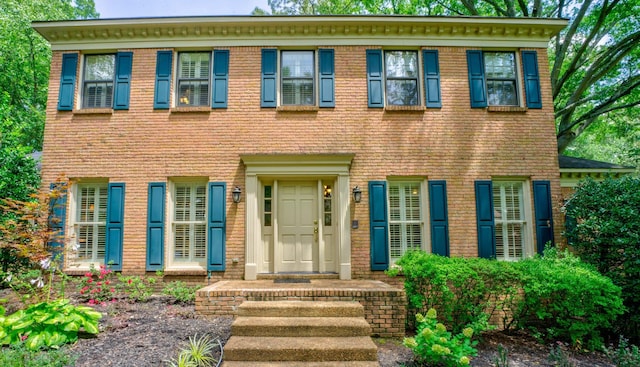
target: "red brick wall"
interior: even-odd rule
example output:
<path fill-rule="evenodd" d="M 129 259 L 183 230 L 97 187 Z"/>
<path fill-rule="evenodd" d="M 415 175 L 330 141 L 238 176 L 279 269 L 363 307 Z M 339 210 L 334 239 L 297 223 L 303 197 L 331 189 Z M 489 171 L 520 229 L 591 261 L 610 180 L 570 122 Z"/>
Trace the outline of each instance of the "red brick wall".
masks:
<path fill-rule="evenodd" d="M 335 46 L 335 85 L 336 107 L 304 112 L 288 112 L 260 108 L 260 69 L 261 49 L 257 47 L 230 47 L 228 108 L 201 112 L 175 112 L 153 109 L 156 49 L 134 49 L 130 110 L 94 114 L 56 111 L 62 52 L 53 52 L 43 158 L 43 182 L 52 182 L 60 173 L 72 178 L 103 177 L 112 182 L 126 182 L 123 269 L 124 273 L 143 273 L 145 266 L 147 187 L 149 182 L 164 181 L 173 176 L 201 177 L 211 181 L 226 181 L 228 187 L 244 186 L 244 168 L 238 155 L 256 153 L 356 153 L 351 168 L 351 185 L 366 188 L 369 180 L 383 180 L 390 176 L 416 176 L 447 181 L 451 256 L 477 256 L 474 180 L 511 176 L 551 181 L 555 216 L 559 218 L 560 191 L 552 101 L 546 50 L 537 49 L 544 109 L 521 112 L 495 112 L 470 108 L 465 47 L 439 47 L 441 79 L 442 108 L 422 111 L 388 111 L 367 108 L 367 90 L 365 50 L 376 46 Z M 245 201 L 232 205 L 230 194 L 227 200 L 227 271 L 215 277 L 242 279 L 244 268 Z M 352 230 L 352 277 L 357 278 L 386 278 L 383 273 L 370 273 L 368 193 L 364 188 L 362 202 L 351 207 L 352 219 L 360 220 L 360 228 Z M 556 225 L 556 238 L 560 239 L 560 226 Z M 239 264 L 231 264 L 231 258 L 240 258 Z"/>

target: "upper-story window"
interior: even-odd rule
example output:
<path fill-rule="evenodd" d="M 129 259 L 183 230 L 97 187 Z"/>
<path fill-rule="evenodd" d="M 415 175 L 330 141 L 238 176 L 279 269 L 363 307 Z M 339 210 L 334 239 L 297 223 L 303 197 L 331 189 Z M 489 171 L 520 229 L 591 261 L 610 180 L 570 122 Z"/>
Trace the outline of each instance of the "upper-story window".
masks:
<path fill-rule="evenodd" d="M 511 52 L 484 52 L 484 60 L 487 90 L 488 104 L 491 106 L 515 106 L 519 105 L 518 98 L 517 77 L 515 53 Z"/>
<path fill-rule="evenodd" d="M 315 105 L 314 91 L 315 79 L 314 51 L 281 51 L 281 99 L 282 105 Z"/>
<path fill-rule="evenodd" d="M 515 52 L 509 51 L 493 51 L 467 50 L 467 60 L 471 108 L 481 108 L 494 106 L 517 107 L 524 107 L 522 101 L 526 102 L 526 107 L 532 109 L 541 109 L 542 105 L 537 56 L 536 51 L 525 50 L 521 52 L 521 58 L 517 57 Z M 519 85 L 523 81 L 523 87 Z"/>
<path fill-rule="evenodd" d="M 294 106 L 304 106 L 335 107 L 334 87 L 335 83 L 334 62 L 334 49 L 304 50 L 292 50 L 262 49 L 261 80 L 261 107 Z"/>
<path fill-rule="evenodd" d="M 401 106 L 411 109 L 421 106 L 429 108 L 442 108 L 440 89 L 440 76 L 438 56 L 438 51 L 425 49 L 420 52 L 411 50 L 394 50 L 368 49 L 366 54 L 368 106 L 374 108 L 394 107 Z M 421 95 L 424 90 L 424 99 Z"/>
<path fill-rule="evenodd" d="M 419 88 L 418 53 L 415 51 L 385 51 L 386 101 L 387 105 L 401 105 L 410 106 L 419 104 Z"/>
<path fill-rule="evenodd" d="M 210 100 L 209 93 L 211 62 L 211 52 L 179 52 L 177 84 L 177 106 L 208 106 Z"/>
<path fill-rule="evenodd" d="M 85 55 L 85 61 L 83 79 L 83 108 L 111 108 L 113 99 L 115 72 L 115 54 L 103 54 L 101 55 Z"/>

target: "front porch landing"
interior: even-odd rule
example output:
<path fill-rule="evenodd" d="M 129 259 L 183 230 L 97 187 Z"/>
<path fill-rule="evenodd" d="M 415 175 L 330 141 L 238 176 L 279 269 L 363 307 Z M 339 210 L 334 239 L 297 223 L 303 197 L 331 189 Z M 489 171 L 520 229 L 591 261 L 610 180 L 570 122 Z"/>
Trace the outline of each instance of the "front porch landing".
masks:
<path fill-rule="evenodd" d="M 365 312 L 365 317 L 371 326 L 373 336 L 392 338 L 402 338 L 405 334 L 406 304 L 405 290 L 393 287 L 381 281 L 369 280 L 310 279 L 309 283 L 275 283 L 273 279 L 248 281 L 242 280 L 227 280 L 219 281 L 196 292 L 196 300 L 195 309 L 197 313 L 207 316 L 228 315 L 236 315 L 238 306 L 245 301 L 280 301 L 284 300 L 307 301 L 357 301 L 363 305 Z"/>

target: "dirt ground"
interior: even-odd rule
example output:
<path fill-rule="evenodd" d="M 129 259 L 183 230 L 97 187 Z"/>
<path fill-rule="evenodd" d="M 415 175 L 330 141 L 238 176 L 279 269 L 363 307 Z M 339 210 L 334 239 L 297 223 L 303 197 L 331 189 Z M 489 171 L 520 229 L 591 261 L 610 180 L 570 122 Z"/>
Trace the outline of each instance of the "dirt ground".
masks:
<path fill-rule="evenodd" d="M 150 302 L 130 304 L 123 301 L 95 308 L 104 314 L 100 324 L 101 333 L 95 338 L 83 338 L 67 349 L 78 356 L 76 367 L 111 366 L 132 366 L 136 367 L 167 366 L 167 361 L 175 358 L 180 348 L 186 346 L 190 337 L 207 334 L 220 340 L 223 346 L 230 336 L 231 317 L 221 317 L 206 319 L 195 314 L 193 305 L 174 304 L 169 297 L 155 296 Z M 548 360 L 551 346 L 539 344 L 524 334 L 508 335 L 496 332 L 486 334 L 478 348 L 478 356 L 472 359 L 471 366 L 495 366 L 499 344 L 508 350 L 509 366 L 513 367 L 530 366 L 554 366 L 559 365 Z M 378 359 L 381 367 L 404 366 L 409 367 L 414 366 L 412 352 L 403 346 L 400 340 L 374 339 L 378 347 Z M 574 366 L 613 366 L 603 355 L 594 353 L 586 354 L 574 353 L 564 347 L 565 354 Z"/>

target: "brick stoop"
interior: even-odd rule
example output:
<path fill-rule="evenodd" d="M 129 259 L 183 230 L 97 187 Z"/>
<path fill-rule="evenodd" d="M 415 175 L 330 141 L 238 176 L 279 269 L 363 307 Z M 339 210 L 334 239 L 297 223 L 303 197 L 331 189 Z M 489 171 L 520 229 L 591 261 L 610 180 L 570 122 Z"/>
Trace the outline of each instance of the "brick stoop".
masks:
<path fill-rule="evenodd" d="M 364 317 L 364 309 L 360 303 L 349 301 L 322 302 L 318 301 L 246 301 L 238 307 L 237 316 L 232 325 L 231 337 L 224 347 L 224 360 L 223 367 L 240 367 L 244 366 L 263 367 L 313 366 L 320 367 L 336 366 L 355 367 L 368 367 L 379 366 L 377 359 L 377 348 L 370 337 L 371 327 Z"/>

